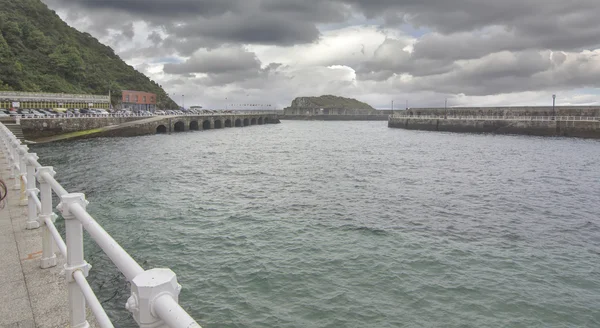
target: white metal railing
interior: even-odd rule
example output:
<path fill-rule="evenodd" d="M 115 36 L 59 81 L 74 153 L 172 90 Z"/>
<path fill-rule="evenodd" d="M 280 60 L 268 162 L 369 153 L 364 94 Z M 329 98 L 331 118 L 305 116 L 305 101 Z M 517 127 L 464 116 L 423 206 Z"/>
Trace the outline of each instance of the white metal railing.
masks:
<path fill-rule="evenodd" d="M 178 303 L 178 298 L 181 288 L 173 271 L 167 268 L 143 269 L 92 217 L 86 210 L 88 203 L 83 193 L 68 193 L 54 177 L 55 173 L 52 167 L 40 166 L 36 153 L 29 153 L 27 146 L 22 144 L 4 124 L 0 123 L 0 151 L 6 155 L 15 183 L 12 188 L 20 191 L 20 206 L 27 206 L 26 229 L 37 229 L 42 227 L 42 257 L 39 264 L 42 269 L 53 267 L 57 265 L 54 242 L 66 260 L 64 271 L 68 289 L 71 327 L 89 327 L 86 317 L 86 301 L 92 311 L 101 328 L 114 327 L 86 279 L 91 267 L 84 259 L 83 238 L 83 228 L 89 234 L 131 284 L 131 295 L 128 300 L 126 306 L 140 327 L 201 327 Z M 65 219 L 66 243 L 54 225 L 57 215 L 53 213 L 52 195 L 53 191 L 61 201 L 56 207 Z"/>
<path fill-rule="evenodd" d="M 178 116 L 208 116 L 212 117 L 217 116 L 228 116 L 251 115 L 276 115 L 276 113 L 270 112 L 250 112 L 246 113 L 244 112 L 228 113 L 218 112 L 216 113 L 201 113 L 167 114 L 141 113 L 120 113 L 98 114 L 100 113 L 78 114 L 69 113 L 61 114 L 55 114 L 51 116 L 35 114 L 25 114 L 13 115 L 10 117 L 18 117 L 22 119 L 47 119 L 70 118 L 95 118 L 118 117 L 144 117 L 165 116 L 169 116 L 173 117 Z"/>
<path fill-rule="evenodd" d="M 435 119 L 458 120 L 500 120 L 523 121 L 592 121 L 590 122 L 600 121 L 600 117 L 584 116 L 490 116 L 446 115 L 448 116 L 440 115 L 400 115 L 397 114 L 390 116 L 395 119 Z"/>

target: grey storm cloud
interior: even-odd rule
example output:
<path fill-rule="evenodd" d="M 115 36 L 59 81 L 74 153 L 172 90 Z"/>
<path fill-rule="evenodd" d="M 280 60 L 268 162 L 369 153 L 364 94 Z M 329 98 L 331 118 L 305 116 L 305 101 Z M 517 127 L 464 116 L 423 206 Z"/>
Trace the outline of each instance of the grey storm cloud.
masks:
<path fill-rule="evenodd" d="M 80 14 L 82 8 L 95 9 L 94 14 L 87 17 L 93 21 L 97 18 L 100 22 L 96 28 L 109 28 L 104 13 L 108 12 L 117 13 L 123 25 L 123 15 L 129 15 L 131 20 L 143 20 L 152 25 L 164 27 L 169 33 L 168 38 L 189 40 L 197 49 L 206 44 L 211 47 L 226 43 L 290 45 L 314 42 L 319 38 L 318 23 L 344 23 L 353 13 L 364 15 L 369 18 L 379 18 L 390 24 L 408 24 L 438 33 L 425 38 L 415 50 L 432 59 L 443 54 L 438 48 L 445 47 L 453 58 L 485 54 L 503 50 L 521 50 L 530 47 L 564 50 L 589 48 L 600 44 L 597 37 L 600 32 L 600 25 L 596 23 L 600 10 L 597 0 L 550 1 L 544 0 L 355 0 L 149 0 L 142 2 L 138 0 L 43 0 L 52 8 L 67 10 Z M 496 29 L 495 33 L 485 36 L 474 33 L 487 28 Z M 449 48 L 448 44 L 457 43 Z"/>
<path fill-rule="evenodd" d="M 165 64 L 163 69 L 166 74 L 183 75 L 193 73 L 203 74 L 203 76 L 195 80 L 195 83 L 209 86 L 224 85 L 235 82 L 238 83 L 253 79 L 264 79 L 270 74 L 276 73 L 281 64 L 277 63 L 270 63 L 263 68 L 260 61 L 253 52 L 250 52 L 240 47 L 225 47 L 207 51 L 200 51 L 196 53 L 183 63 Z"/>
<path fill-rule="evenodd" d="M 133 29 L 132 23 L 143 21 L 150 30 L 161 30 L 142 37 L 152 43 L 120 52 L 126 58 L 148 58 L 177 55 L 189 58 L 184 63 L 164 65 L 163 72 L 178 79 L 192 76 L 194 83 L 211 86 L 234 84 L 238 86 L 257 86 L 266 79 L 291 78 L 278 76 L 280 71 L 285 69 L 274 64 L 262 63 L 255 54 L 244 49 L 243 45 L 263 45 L 280 46 L 293 51 L 297 45 L 318 43 L 322 39 L 325 26 L 342 26 L 357 25 L 357 17 L 366 17 L 366 24 L 379 24 L 382 30 L 400 31 L 409 26 L 416 31 L 413 42 L 393 39 L 394 32 L 376 49 L 352 49 L 347 52 L 358 55 L 327 59 L 329 65 L 347 65 L 356 71 L 356 80 L 367 85 L 389 82 L 398 90 L 486 95 L 558 88 L 600 86 L 597 80 L 599 57 L 583 51 L 600 48 L 600 24 L 596 24 L 600 13 L 598 0 L 276 0 L 42 0 L 51 8 L 66 13 L 69 18 L 85 19 L 94 35 L 105 37 L 109 30 L 120 32 L 123 38 L 134 39 L 134 33 L 144 29 Z"/>
<path fill-rule="evenodd" d="M 195 54 L 184 63 L 168 64 L 164 65 L 164 69 L 165 73 L 172 74 L 199 73 L 217 73 L 238 72 L 248 70 L 255 70 L 260 69 L 261 64 L 255 54 L 244 50 L 240 48 L 222 48 L 217 50 L 207 51 L 203 51 Z"/>
<path fill-rule="evenodd" d="M 154 31 L 148 35 L 147 39 L 151 41 L 154 45 L 156 45 L 160 44 L 163 40 L 161 36 L 155 31 Z"/>
<path fill-rule="evenodd" d="M 482 96 L 503 93 L 510 93 L 528 91 L 537 91 L 551 89 L 563 89 L 594 86 L 599 86 L 596 76 L 600 73 L 600 55 L 571 54 L 567 56 L 562 53 L 526 51 L 517 53 L 505 52 L 492 54 L 479 59 L 464 62 L 458 67 L 446 73 L 415 78 L 408 87 L 413 90 L 426 90 L 454 94 L 462 94 Z"/>
<path fill-rule="evenodd" d="M 113 28 L 114 24 L 105 24 L 105 19 L 99 18 L 106 15 L 109 20 L 111 12 L 118 13 L 120 22 L 114 21 L 115 25 L 120 24 L 124 21 L 141 20 L 153 26 L 161 27 L 169 34 L 165 39 L 171 39 L 170 44 L 183 54 L 188 55 L 196 49 L 204 47 L 216 47 L 225 43 L 263 44 L 268 45 L 291 45 L 309 43 L 319 40 L 320 34 L 316 24 L 320 23 L 343 22 L 351 13 L 347 7 L 335 1 L 317 0 L 308 0 L 304 2 L 293 0 L 152 0 L 141 2 L 137 0 L 44 0 L 52 9 L 61 9 L 76 16 L 85 11 L 80 9 L 94 9 L 94 15 L 89 15 L 94 30 L 100 35 L 105 35 L 108 28 Z M 99 23 L 94 23 L 97 18 Z M 122 17 L 128 14 L 128 18 Z"/>
<path fill-rule="evenodd" d="M 443 74 L 452 70 L 456 66 L 453 61 L 417 57 L 415 55 L 403 50 L 408 44 L 402 41 L 388 38 L 375 51 L 373 57 L 356 67 L 357 77 L 363 80 L 384 81 L 397 74 L 401 74 L 405 73 L 414 76 L 423 76 Z"/>

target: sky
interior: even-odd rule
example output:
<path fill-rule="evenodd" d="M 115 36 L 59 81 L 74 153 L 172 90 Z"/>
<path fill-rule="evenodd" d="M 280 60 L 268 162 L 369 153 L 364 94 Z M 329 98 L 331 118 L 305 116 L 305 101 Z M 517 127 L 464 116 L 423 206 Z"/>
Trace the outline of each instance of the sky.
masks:
<path fill-rule="evenodd" d="M 248 108 L 245 104 L 254 104 L 264 108 L 285 108 L 296 97 L 330 94 L 355 98 L 381 109 L 412 107 L 477 106 L 548 105 L 556 93 L 556 105 L 591 105 L 600 103 L 600 36 L 600 4 L 595 0 L 256 0 L 42 0 L 70 25 L 81 31 L 89 33 L 113 49 L 122 59 L 161 85 L 175 101 L 186 106 L 198 105 L 207 108 Z"/>

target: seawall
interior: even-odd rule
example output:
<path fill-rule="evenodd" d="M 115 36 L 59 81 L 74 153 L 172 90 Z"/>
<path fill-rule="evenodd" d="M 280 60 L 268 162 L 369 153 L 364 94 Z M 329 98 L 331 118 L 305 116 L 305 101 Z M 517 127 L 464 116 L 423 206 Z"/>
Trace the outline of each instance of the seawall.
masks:
<path fill-rule="evenodd" d="M 600 139 L 600 121 L 546 120 L 547 121 L 536 120 L 516 119 L 479 119 L 433 118 L 401 117 L 394 117 L 389 119 L 387 127 L 415 130 L 454 132 L 475 133 L 512 134 L 543 136 L 578 137 L 585 138 L 593 138 Z"/>
<path fill-rule="evenodd" d="M 278 115 L 269 113 L 247 113 L 249 114 L 194 115 L 127 117 L 128 118 L 118 117 L 100 118 L 96 117 L 76 118 L 29 118 L 21 120 L 21 126 L 26 140 L 38 143 L 52 142 L 62 140 L 70 140 L 100 137 L 127 137 L 147 135 L 161 133 L 181 132 L 193 130 L 204 130 L 280 123 Z"/>
<path fill-rule="evenodd" d="M 21 119 L 20 124 L 25 138 L 29 140 L 33 140 L 57 135 L 100 128 L 113 125 L 117 125 L 128 122 L 144 119 L 146 117 L 96 117 L 92 118 L 88 117 L 67 117 L 63 118 L 49 118 L 27 119 Z"/>

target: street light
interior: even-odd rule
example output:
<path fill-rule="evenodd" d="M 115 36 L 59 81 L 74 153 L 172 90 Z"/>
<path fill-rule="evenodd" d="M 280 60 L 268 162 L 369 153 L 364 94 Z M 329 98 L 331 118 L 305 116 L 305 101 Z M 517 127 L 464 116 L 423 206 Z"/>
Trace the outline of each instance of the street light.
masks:
<path fill-rule="evenodd" d="M 182 106 L 183 110 L 185 110 L 184 101 L 184 96 L 182 93 Z"/>
<path fill-rule="evenodd" d="M 553 110 L 553 116 L 556 116 L 555 107 L 555 103 L 556 95 L 554 94 L 552 95 L 553 101 L 553 106 L 552 104 Z"/>

